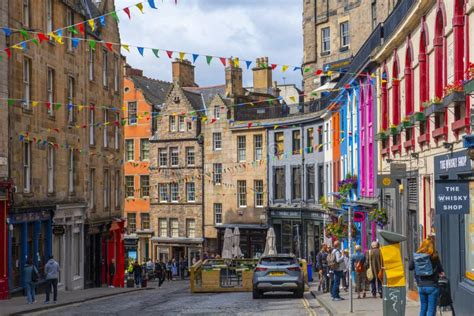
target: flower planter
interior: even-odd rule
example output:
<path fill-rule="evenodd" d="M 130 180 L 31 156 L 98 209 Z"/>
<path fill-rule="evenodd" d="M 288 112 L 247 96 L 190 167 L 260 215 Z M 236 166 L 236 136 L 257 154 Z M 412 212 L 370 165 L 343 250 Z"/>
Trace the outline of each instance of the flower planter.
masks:
<path fill-rule="evenodd" d="M 466 94 L 470 94 L 474 92 L 474 79 L 470 79 L 472 80 L 466 82 L 464 85 L 464 91 Z"/>
<path fill-rule="evenodd" d="M 410 118 L 410 122 L 413 124 L 415 124 L 415 122 L 421 122 L 426 120 L 426 117 L 424 113 L 422 112 L 415 112 Z"/>
<path fill-rule="evenodd" d="M 454 91 L 444 97 L 443 101 L 443 105 L 446 107 L 454 103 L 466 102 L 465 101 L 466 97 L 464 91 Z"/>
<path fill-rule="evenodd" d="M 399 133 L 398 127 L 390 127 L 390 134 L 393 135 L 398 135 Z"/>
<path fill-rule="evenodd" d="M 402 124 L 401 124 L 404 129 L 407 129 L 413 127 L 413 125 L 411 121 L 402 121 Z"/>
<path fill-rule="evenodd" d="M 445 107 L 444 103 L 431 103 L 428 107 L 423 110 L 423 112 L 426 117 L 431 115 L 435 113 L 444 113 L 445 109 Z"/>
<path fill-rule="evenodd" d="M 379 140 L 385 140 L 389 138 L 389 135 L 385 132 L 380 132 L 382 133 L 377 133 L 376 135 L 376 139 Z"/>

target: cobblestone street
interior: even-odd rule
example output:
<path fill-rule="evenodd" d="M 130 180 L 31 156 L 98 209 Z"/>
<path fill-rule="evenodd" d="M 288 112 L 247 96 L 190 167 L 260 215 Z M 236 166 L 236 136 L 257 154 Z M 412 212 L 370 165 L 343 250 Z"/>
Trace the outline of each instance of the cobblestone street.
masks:
<path fill-rule="evenodd" d="M 166 283 L 160 288 L 123 294 L 105 298 L 48 310 L 26 315 L 59 315 L 63 316 L 76 315 L 278 315 L 327 315 L 308 291 L 303 299 L 297 299 L 285 294 L 266 295 L 263 299 L 253 301 L 251 292 L 213 294 L 191 294 L 189 290 L 189 282 L 174 281 L 170 283 Z M 156 283 L 152 282 L 151 286 L 155 287 Z"/>

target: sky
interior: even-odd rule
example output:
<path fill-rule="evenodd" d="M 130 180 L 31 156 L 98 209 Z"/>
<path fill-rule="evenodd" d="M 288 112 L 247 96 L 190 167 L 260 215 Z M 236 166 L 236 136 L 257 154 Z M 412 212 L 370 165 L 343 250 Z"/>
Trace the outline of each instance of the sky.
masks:
<path fill-rule="evenodd" d="M 196 64 L 195 73 L 196 83 L 200 86 L 223 84 L 225 80 L 224 68 L 218 59 L 213 59 L 210 66 L 207 65 L 205 55 L 232 57 L 253 61 L 251 67 L 255 65 L 255 58 L 265 56 L 269 58 L 269 63 L 273 63 L 291 66 L 283 73 L 280 66 L 273 71 L 273 79 L 280 83 L 293 83 L 301 87 L 301 73 L 292 69 L 301 64 L 303 51 L 302 46 L 302 0 L 179 0 L 177 5 L 171 0 L 155 0 L 158 10 L 151 9 L 145 0 L 143 14 L 135 7 L 131 7 L 131 21 L 123 11 L 118 14 L 120 19 L 119 25 L 122 43 L 133 45 L 160 49 L 159 58 L 155 57 L 151 50 L 145 50 L 143 58 L 135 48 L 130 47 L 130 53 L 122 49 L 128 63 L 135 68 L 143 69 L 145 75 L 151 78 L 171 81 L 171 61 L 164 50 L 173 50 L 199 54 Z M 244 86 L 252 86 L 252 70 L 246 70 L 245 63 L 241 63 L 244 76 Z M 117 10 L 136 4 L 138 0 L 115 0 Z M 186 59 L 192 59 L 192 55 L 186 55 Z"/>

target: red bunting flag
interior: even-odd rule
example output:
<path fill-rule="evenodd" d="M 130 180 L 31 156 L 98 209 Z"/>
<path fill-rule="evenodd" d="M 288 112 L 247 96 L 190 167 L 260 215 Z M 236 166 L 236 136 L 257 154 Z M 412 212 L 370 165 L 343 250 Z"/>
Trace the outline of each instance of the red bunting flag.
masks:
<path fill-rule="evenodd" d="M 52 103 L 48 102 L 46 104 L 48 110 L 52 109 L 51 108 L 51 104 Z"/>
<path fill-rule="evenodd" d="M 249 122 L 247 125 L 248 128 L 251 128 L 253 124 L 252 122 Z"/>
<path fill-rule="evenodd" d="M 167 54 L 170 59 L 172 58 L 173 52 L 174 51 L 166 51 Z"/>
<path fill-rule="evenodd" d="M 317 71 L 316 69 L 315 75 L 319 75 L 323 73 L 324 72 L 320 69 L 318 69 Z"/>
<path fill-rule="evenodd" d="M 108 50 L 111 51 L 112 51 L 112 43 L 108 42 L 105 43 L 105 44 Z"/>
<path fill-rule="evenodd" d="M 84 23 L 80 23 L 82 24 L 78 24 L 78 28 L 80 33 L 84 34 L 85 30 L 84 29 Z"/>
<path fill-rule="evenodd" d="M 350 84 L 346 84 L 345 87 L 347 89 L 351 88 L 350 87 Z"/>
<path fill-rule="evenodd" d="M 59 128 L 54 128 L 53 130 L 57 132 L 58 134 L 60 132 Z"/>
<path fill-rule="evenodd" d="M 3 50 L 7 53 L 8 58 L 11 58 L 11 54 L 12 56 L 11 51 L 8 47 Z"/>
<path fill-rule="evenodd" d="M 217 119 L 216 118 L 212 118 L 212 119 L 210 123 L 211 124 L 217 121 Z"/>
<path fill-rule="evenodd" d="M 124 8 L 123 10 L 127 15 L 129 18 L 130 20 L 131 18 L 130 10 L 127 6 L 127 8 Z"/>
<path fill-rule="evenodd" d="M 277 67 L 277 64 L 271 64 L 272 71 L 273 70 Z"/>
<path fill-rule="evenodd" d="M 221 62 L 223 65 L 224 66 L 226 66 L 226 58 L 222 57 L 219 58 Z"/>
<path fill-rule="evenodd" d="M 49 41 L 49 37 L 43 33 L 42 34 L 41 32 L 37 34 L 38 38 L 41 44 L 44 41 Z"/>

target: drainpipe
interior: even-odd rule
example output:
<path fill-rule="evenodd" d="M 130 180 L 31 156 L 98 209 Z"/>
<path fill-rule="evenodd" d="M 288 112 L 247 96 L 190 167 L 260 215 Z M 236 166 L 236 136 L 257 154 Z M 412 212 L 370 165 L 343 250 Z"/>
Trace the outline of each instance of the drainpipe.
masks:
<path fill-rule="evenodd" d="M 301 137 L 301 141 L 302 155 L 301 153 L 302 161 L 302 193 L 302 197 L 300 205 L 301 207 L 300 212 L 302 229 L 301 230 L 301 234 L 303 242 L 303 257 L 307 258 L 307 241 L 304 237 L 305 234 L 303 214 L 303 205 L 307 205 L 307 197 L 305 193 L 306 190 L 304 190 L 306 181 L 305 158 L 305 135 L 303 125 L 301 122 L 299 125 Z"/>

